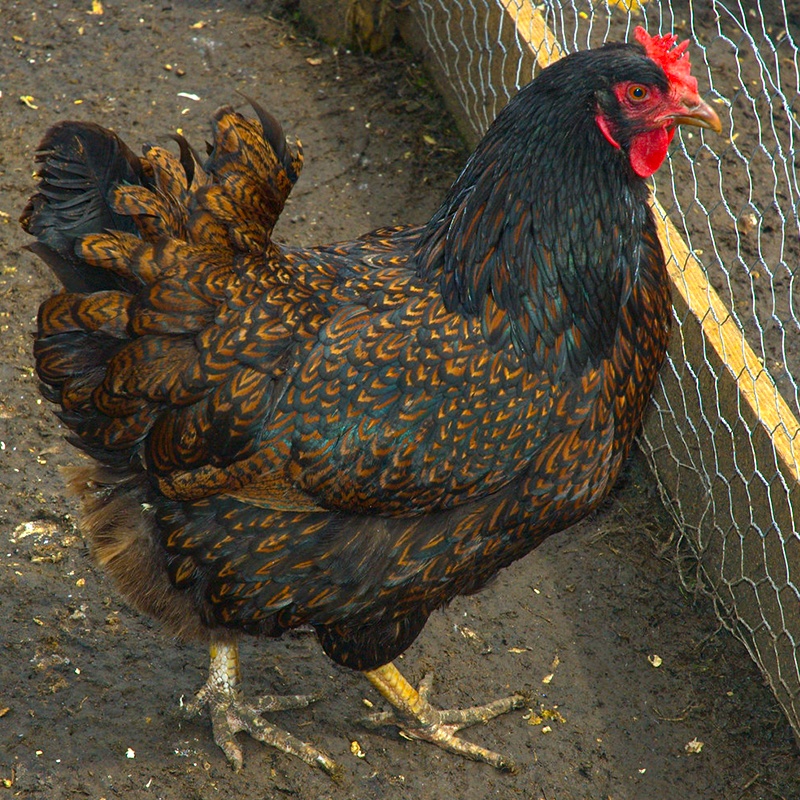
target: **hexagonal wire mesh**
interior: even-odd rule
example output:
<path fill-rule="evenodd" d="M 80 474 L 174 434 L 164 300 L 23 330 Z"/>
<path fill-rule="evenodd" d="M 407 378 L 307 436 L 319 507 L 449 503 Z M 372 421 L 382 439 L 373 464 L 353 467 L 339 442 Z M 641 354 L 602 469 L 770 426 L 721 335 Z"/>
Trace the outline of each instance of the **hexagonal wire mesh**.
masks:
<path fill-rule="evenodd" d="M 691 52 L 701 91 L 718 109 L 725 130 L 721 138 L 683 129 L 676 138 L 669 161 L 654 180 L 654 191 L 669 218 L 665 235 L 675 302 L 673 342 L 641 441 L 691 558 L 683 562 L 682 579 L 711 593 L 722 621 L 742 640 L 762 670 L 800 737 L 800 541 L 795 520 L 800 507 L 798 407 L 800 403 L 800 241 L 798 167 L 794 141 L 798 135 L 800 11 L 788 10 L 783 0 L 667 0 L 599 2 L 580 0 L 418 0 L 408 6 L 437 70 L 445 76 L 445 96 L 455 97 L 472 138 L 478 139 L 504 103 L 544 65 L 562 53 L 629 38 L 638 23 L 652 32 L 673 32 L 692 41 Z"/>

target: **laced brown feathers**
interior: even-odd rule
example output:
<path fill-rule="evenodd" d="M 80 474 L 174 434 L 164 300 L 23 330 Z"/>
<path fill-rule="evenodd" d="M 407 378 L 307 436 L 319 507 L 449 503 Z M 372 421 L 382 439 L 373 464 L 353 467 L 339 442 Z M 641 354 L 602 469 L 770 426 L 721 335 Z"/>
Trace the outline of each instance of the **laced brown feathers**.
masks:
<path fill-rule="evenodd" d="M 684 51 L 668 37 L 576 53 L 547 68 L 501 112 L 432 219 L 424 226 L 380 229 L 353 241 L 309 248 L 279 245 L 271 233 L 303 163 L 273 117 L 256 107 L 257 121 L 225 108 L 213 115 L 211 151 L 202 159 L 180 138 L 177 155 L 153 146 L 137 157 L 112 132 L 84 123 L 60 123 L 47 133 L 38 152 L 39 186 L 21 220 L 37 241 L 31 248 L 53 268 L 65 290 L 42 303 L 34 351 L 43 392 L 70 431 L 71 440 L 97 462 L 75 474 L 72 485 L 84 504 L 83 529 L 95 553 L 128 600 L 178 634 L 212 644 L 212 674 L 190 708 L 211 707 L 216 738 L 234 765 L 242 762 L 233 736 L 239 729 L 330 771 L 328 756 L 266 724 L 238 691 L 237 635 L 275 636 L 300 625 L 312 625 L 326 653 L 342 665 L 363 671 L 396 709 L 395 721 L 407 734 L 502 768 L 511 762 L 456 736 L 457 729 L 519 706 L 521 695 L 464 712 L 439 712 L 389 664 L 417 638 L 430 614 L 458 595 L 477 591 L 501 569 L 597 508 L 613 484 L 634 441 L 666 350 L 671 316 L 667 276 L 643 177 L 659 166 L 677 124 L 719 129 L 715 113 L 697 96 Z M 301 706 L 309 698 L 270 699 L 270 708 Z"/>

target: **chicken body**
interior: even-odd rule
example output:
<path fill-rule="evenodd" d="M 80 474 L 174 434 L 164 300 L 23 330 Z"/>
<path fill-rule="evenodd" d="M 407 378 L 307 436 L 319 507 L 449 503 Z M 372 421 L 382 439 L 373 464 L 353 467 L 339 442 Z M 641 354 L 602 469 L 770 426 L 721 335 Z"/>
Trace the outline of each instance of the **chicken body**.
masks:
<path fill-rule="evenodd" d="M 242 633 L 273 636 L 300 625 L 312 625 L 326 653 L 339 664 L 375 675 L 412 643 L 432 612 L 460 594 L 476 592 L 501 569 L 596 508 L 615 481 L 640 424 L 668 343 L 670 307 L 666 270 L 643 180 L 663 159 L 676 123 L 720 127 L 695 90 L 646 41 L 572 55 L 542 73 L 503 110 L 428 225 L 378 230 L 354 242 L 300 250 L 272 242 L 271 231 L 302 165 L 273 118 L 259 110 L 259 123 L 223 107 L 213 119 L 213 149 L 202 166 L 182 142 L 180 160 L 155 147 L 138 158 L 113 134 L 95 126 L 64 122 L 50 130 L 40 148 L 40 186 L 23 215 L 23 226 L 39 238 L 33 249 L 51 265 L 67 289 L 41 305 L 35 352 L 44 395 L 57 404 L 74 442 L 96 461 L 74 473 L 72 485 L 84 502 L 83 528 L 95 554 L 130 601 L 178 635 L 225 645 Z M 645 88 L 649 102 L 635 98 L 631 87 Z"/>

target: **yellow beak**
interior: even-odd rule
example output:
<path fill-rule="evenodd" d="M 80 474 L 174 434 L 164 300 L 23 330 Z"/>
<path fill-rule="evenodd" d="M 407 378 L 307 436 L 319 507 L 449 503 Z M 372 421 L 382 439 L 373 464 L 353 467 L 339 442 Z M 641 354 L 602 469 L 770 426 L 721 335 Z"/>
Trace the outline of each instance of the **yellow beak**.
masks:
<path fill-rule="evenodd" d="M 697 105 L 686 109 L 681 113 L 674 115 L 672 119 L 676 125 L 690 125 L 713 130 L 717 133 L 721 133 L 722 128 L 720 120 L 717 114 L 708 104 L 701 100 Z"/>

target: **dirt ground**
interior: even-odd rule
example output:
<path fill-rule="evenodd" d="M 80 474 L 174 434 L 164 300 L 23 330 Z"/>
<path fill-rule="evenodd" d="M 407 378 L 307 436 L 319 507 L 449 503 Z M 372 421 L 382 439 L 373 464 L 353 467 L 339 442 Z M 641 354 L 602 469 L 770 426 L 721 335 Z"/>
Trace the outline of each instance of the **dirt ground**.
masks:
<path fill-rule="evenodd" d="M 105 3 L 104 14 L 92 14 L 92 0 L 37 4 L 3 1 L 0 22 L 0 521 L 0 797 L 183 800 L 239 799 L 460 798 L 518 797 L 534 800 L 763 800 L 800 798 L 800 761 L 790 728 L 741 645 L 719 627 L 709 602 L 682 592 L 674 565 L 675 533 L 638 458 L 602 511 L 501 574 L 488 589 L 435 615 L 400 663 L 413 679 L 435 672 L 434 701 L 444 706 L 468 705 L 521 689 L 531 694 L 530 709 L 509 714 L 467 736 L 517 759 L 521 772 L 508 776 L 385 731 L 367 732 L 356 723 L 367 700 L 381 702 L 363 678 L 332 665 L 308 634 L 244 644 L 247 691 L 321 692 L 324 698 L 307 710 L 276 715 L 276 722 L 327 750 L 344 768 L 339 782 L 289 757 L 244 740 L 245 768 L 235 775 L 213 742 L 208 721 L 184 721 L 178 700 L 203 684 L 208 661 L 205 649 L 169 641 L 152 622 L 127 609 L 89 559 L 57 469 L 77 459 L 50 410 L 38 397 L 30 348 L 38 303 L 57 287 L 45 268 L 27 252 L 16 220 L 32 187 L 32 152 L 47 127 L 60 118 L 90 119 L 115 128 L 132 146 L 181 128 L 194 143 L 203 143 L 209 113 L 220 104 L 246 105 L 237 91 L 256 98 L 305 143 L 307 164 L 277 233 L 295 244 L 347 239 L 381 224 L 425 221 L 466 157 L 458 136 L 421 70 L 400 49 L 376 60 L 322 46 L 270 15 L 272 3 L 234 0 L 216 6 L 201 2 Z"/>

